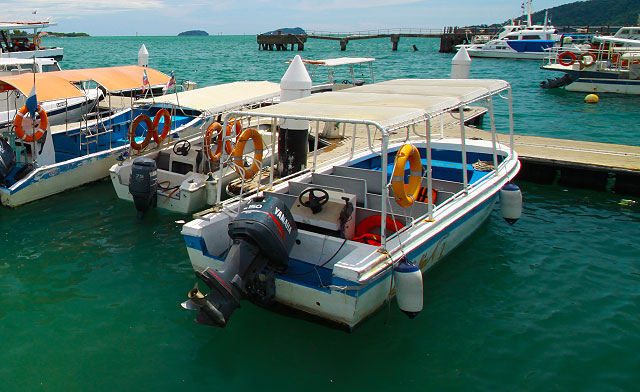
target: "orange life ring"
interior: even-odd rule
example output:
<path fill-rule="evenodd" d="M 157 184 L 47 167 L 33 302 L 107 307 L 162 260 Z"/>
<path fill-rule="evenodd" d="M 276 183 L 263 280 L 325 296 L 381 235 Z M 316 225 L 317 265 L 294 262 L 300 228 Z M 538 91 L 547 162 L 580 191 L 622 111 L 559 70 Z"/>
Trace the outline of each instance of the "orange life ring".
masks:
<path fill-rule="evenodd" d="M 153 134 L 153 125 L 152 121 L 148 115 L 144 114 L 139 114 L 134 120 L 131 125 L 129 132 L 129 136 L 130 144 L 133 149 L 138 151 L 143 149 L 148 146 L 152 138 Z M 142 143 L 138 144 L 135 139 L 135 131 L 138 125 L 143 122 L 147 125 L 147 132 L 145 138 Z"/>
<path fill-rule="evenodd" d="M 364 219 L 358 224 L 353 240 L 371 245 L 381 246 L 380 235 L 371 233 L 372 229 L 379 229 L 381 226 L 381 215 L 373 215 Z M 404 228 L 404 224 L 387 216 L 386 223 L 386 229 L 390 230 L 394 233 L 400 229 Z"/>
<path fill-rule="evenodd" d="M 231 155 L 233 157 L 235 165 L 235 171 L 246 179 L 250 179 L 258 172 L 262 164 L 263 152 L 264 144 L 261 135 L 256 129 L 248 128 L 243 131 L 238 138 L 236 146 Z M 243 159 L 244 149 L 246 144 L 250 139 L 253 140 L 254 146 L 254 152 L 253 163 L 250 168 L 245 168 Z"/>
<path fill-rule="evenodd" d="M 589 52 L 585 52 L 580 55 L 579 60 L 580 64 L 584 67 L 589 67 L 596 63 L 597 54 L 596 54 Z M 586 58 L 591 58 L 591 61 L 587 61 Z"/>
<path fill-rule="evenodd" d="M 48 119 L 46 111 L 39 105 L 38 105 L 36 110 L 40 117 L 40 122 L 35 133 L 31 135 L 26 135 L 22 125 L 23 120 L 24 116 L 29 110 L 25 104 L 17 113 L 14 122 L 16 136 L 26 142 L 31 142 L 39 140 L 46 132 L 48 125 Z"/>
<path fill-rule="evenodd" d="M 217 161 L 220 159 L 222 152 L 222 125 L 217 122 L 213 122 L 208 128 L 205 134 L 204 147 L 205 152 L 211 161 Z M 215 131 L 217 134 L 217 145 L 215 154 L 212 152 L 211 143 L 212 138 Z M 227 140 L 225 143 L 225 152 L 229 155 L 233 151 L 231 141 Z M 226 136 L 231 136 L 230 128 L 228 126 Z"/>
<path fill-rule="evenodd" d="M 153 119 L 152 126 L 153 130 L 152 135 L 153 139 L 156 144 L 160 144 L 164 141 L 168 134 L 171 128 L 171 116 L 168 110 L 163 108 L 158 111 L 155 115 Z M 164 124 L 162 134 L 158 136 L 158 128 L 161 118 L 164 118 Z"/>
<path fill-rule="evenodd" d="M 564 66 L 569 66 L 573 64 L 577 59 L 576 55 L 574 53 L 570 52 L 567 51 L 560 54 L 559 53 L 558 60 L 559 64 L 563 65 Z M 570 60 L 565 62 L 565 57 L 569 57 Z"/>
<path fill-rule="evenodd" d="M 36 35 L 33 39 L 33 43 L 34 45 L 39 47 L 39 45 L 40 45 L 42 41 L 41 37 L 37 36 Z"/>
<path fill-rule="evenodd" d="M 396 202 L 402 207 L 408 207 L 412 205 L 415 200 L 417 200 L 421 185 L 422 179 L 422 165 L 419 151 L 416 147 L 410 144 L 405 144 L 400 149 L 396 155 L 391 184 Z M 410 166 L 410 173 L 408 187 L 405 187 L 404 176 L 405 178 L 405 168 L 407 160 L 409 160 Z"/>

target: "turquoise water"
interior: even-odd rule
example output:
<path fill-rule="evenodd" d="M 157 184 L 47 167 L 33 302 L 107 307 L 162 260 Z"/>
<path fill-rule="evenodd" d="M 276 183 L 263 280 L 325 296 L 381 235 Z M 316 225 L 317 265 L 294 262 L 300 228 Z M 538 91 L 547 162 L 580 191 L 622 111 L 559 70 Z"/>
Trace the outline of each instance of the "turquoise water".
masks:
<path fill-rule="evenodd" d="M 621 195 L 521 182 L 525 200 L 523 219 L 513 226 L 504 223 L 497 208 L 488 221 L 443 263 L 425 276 L 425 310 L 414 320 L 407 319 L 393 303 L 370 318 L 352 334 L 269 312 L 246 302 L 224 330 L 195 325 L 192 314 L 178 306 L 195 282 L 180 232 L 182 216 L 155 210 L 139 223 L 132 204 L 117 199 L 108 179 L 11 210 L 0 208 L 0 391 L 228 390 L 488 390 L 492 391 L 547 390 L 636 391 L 640 364 L 640 266 L 639 261 L 640 207 L 620 205 Z M 132 64 L 143 41 L 150 50 L 151 66 L 206 85 L 241 79 L 280 79 L 293 52 L 258 52 L 254 37 L 171 38 L 165 37 L 55 39 L 65 50 L 64 68 Z M 598 105 L 586 106 L 581 94 L 543 92 L 536 84 L 547 75 L 537 68 L 537 62 L 477 60 L 473 65 L 474 76 L 501 77 L 513 83 L 518 132 L 638 145 L 638 115 L 631 97 L 604 96 Z M 351 43 L 343 54 L 336 43 L 310 42 L 303 55 L 314 58 L 348 55 L 375 56 L 377 78 L 448 76 L 451 55 L 437 54 L 437 42 L 416 41 L 419 52 L 408 51 L 413 42 L 402 40 L 398 53 L 390 52 L 390 41 Z M 562 123 L 583 124 L 582 130 Z"/>

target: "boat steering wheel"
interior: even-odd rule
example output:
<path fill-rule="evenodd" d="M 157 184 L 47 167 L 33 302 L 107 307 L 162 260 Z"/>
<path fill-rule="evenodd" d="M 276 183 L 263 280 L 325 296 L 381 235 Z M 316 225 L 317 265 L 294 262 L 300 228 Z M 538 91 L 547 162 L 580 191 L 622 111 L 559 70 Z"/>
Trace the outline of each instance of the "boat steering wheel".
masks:
<path fill-rule="evenodd" d="M 177 155 L 179 155 L 186 156 L 190 150 L 191 146 L 190 142 L 187 140 L 183 140 L 178 142 L 173 146 L 173 152 Z"/>
<path fill-rule="evenodd" d="M 322 210 L 322 206 L 326 204 L 329 200 L 329 195 L 327 191 L 321 188 L 309 188 L 305 190 L 299 195 L 298 200 L 302 206 L 310 208 L 314 215 Z M 303 196 L 308 195 L 308 200 L 303 201 Z M 316 197 L 316 191 L 322 195 Z"/>

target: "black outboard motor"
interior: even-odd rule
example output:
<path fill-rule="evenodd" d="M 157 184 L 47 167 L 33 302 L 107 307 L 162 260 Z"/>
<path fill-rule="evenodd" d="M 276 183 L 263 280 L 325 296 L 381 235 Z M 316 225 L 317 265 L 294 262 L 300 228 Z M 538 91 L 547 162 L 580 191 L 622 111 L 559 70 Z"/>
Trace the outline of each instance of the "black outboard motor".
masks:
<path fill-rule="evenodd" d="M 136 208 L 138 212 L 137 216 L 140 220 L 151 205 L 155 208 L 157 201 L 157 169 L 155 160 L 147 158 L 136 158 L 132 165 L 132 169 L 129 181 L 129 191 L 133 198 Z"/>
<path fill-rule="evenodd" d="M 265 303 L 272 299 L 275 293 L 274 271 L 285 271 L 288 264 L 289 254 L 297 236 L 297 229 L 291 213 L 282 200 L 274 197 L 258 201 L 253 201 L 229 224 L 228 231 L 233 243 L 226 257 L 223 271 L 215 271 L 210 268 L 197 276 L 210 288 L 210 292 L 204 299 L 195 288 L 190 294 L 190 299 L 201 309 L 195 320 L 202 324 L 224 327 L 241 299 L 250 299 Z M 260 276 L 265 267 L 267 271 L 264 275 Z"/>
<path fill-rule="evenodd" d="M 14 168 L 16 164 L 16 160 L 15 155 L 8 142 L 4 138 L 0 137 L 0 183 L 2 183 L 11 172 Z"/>

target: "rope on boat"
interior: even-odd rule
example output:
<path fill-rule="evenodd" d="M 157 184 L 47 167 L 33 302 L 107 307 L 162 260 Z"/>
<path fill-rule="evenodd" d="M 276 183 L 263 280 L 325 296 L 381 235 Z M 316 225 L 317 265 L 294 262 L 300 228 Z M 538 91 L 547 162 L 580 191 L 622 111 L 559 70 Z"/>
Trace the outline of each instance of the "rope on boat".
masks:
<path fill-rule="evenodd" d="M 478 161 L 472 164 L 472 166 L 474 170 L 483 172 L 487 172 L 495 170 L 495 167 L 491 161 L 484 161 L 478 160 Z"/>

